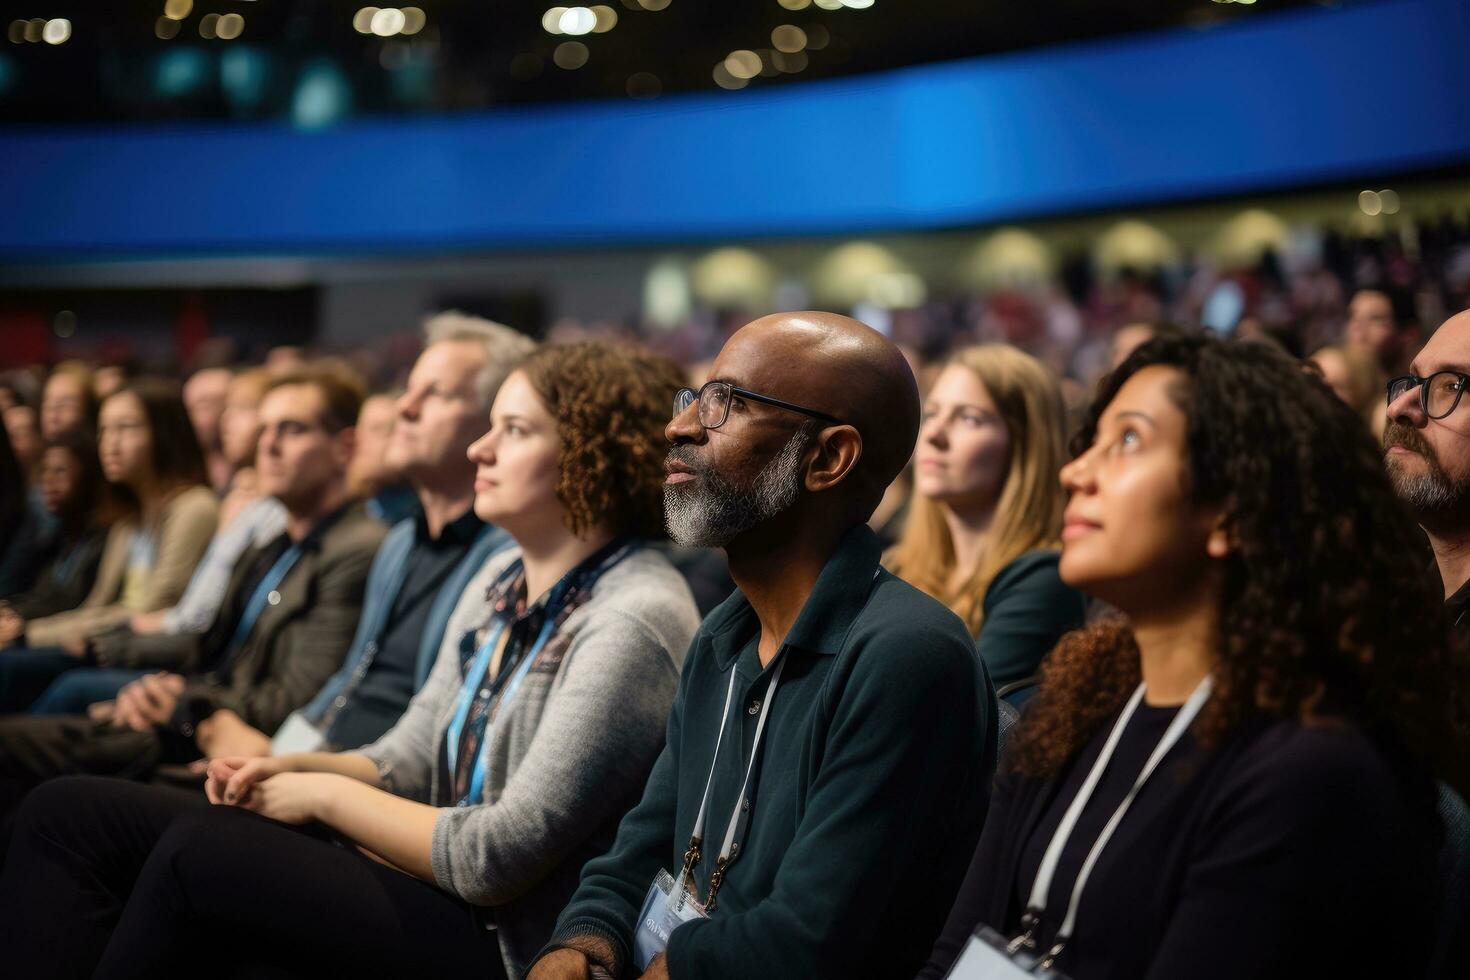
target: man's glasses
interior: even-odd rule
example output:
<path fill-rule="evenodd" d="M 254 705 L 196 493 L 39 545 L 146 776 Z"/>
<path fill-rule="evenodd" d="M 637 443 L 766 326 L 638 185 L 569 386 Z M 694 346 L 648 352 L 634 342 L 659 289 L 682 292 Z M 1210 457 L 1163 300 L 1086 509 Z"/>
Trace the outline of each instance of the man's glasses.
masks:
<path fill-rule="evenodd" d="M 1420 405 L 1427 417 L 1436 420 L 1445 418 L 1456 409 L 1470 376 L 1452 371 L 1441 371 L 1424 378 L 1411 374 L 1391 379 L 1387 385 L 1387 396 L 1389 405 L 1415 387 L 1420 386 Z"/>
<path fill-rule="evenodd" d="M 705 429 L 714 429 L 724 424 L 727 419 L 731 402 L 736 396 L 798 413 L 836 425 L 848 424 L 837 417 L 735 386 L 723 381 L 709 381 L 699 391 L 689 388 L 681 388 L 676 392 L 673 405 L 673 416 L 678 417 L 697 401 L 699 422 Z"/>

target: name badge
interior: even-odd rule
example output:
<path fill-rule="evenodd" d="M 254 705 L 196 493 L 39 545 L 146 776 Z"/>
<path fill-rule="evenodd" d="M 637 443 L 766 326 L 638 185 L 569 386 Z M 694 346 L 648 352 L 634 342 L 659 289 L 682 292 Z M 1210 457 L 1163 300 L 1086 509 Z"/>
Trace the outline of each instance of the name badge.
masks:
<path fill-rule="evenodd" d="M 278 730 L 272 740 L 272 754 L 277 756 L 297 752 L 312 752 L 322 750 L 326 745 L 326 740 L 323 734 L 298 711 L 291 713 Z"/>
<path fill-rule="evenodd" d="M 665 952 L 670 937 L 675 929 L 687 922 L 707 918 L 705 911 L 689 896 L 684 888 L 676 883 L 667 870 L 660 870 L 645 897 L 634 939 L 634 959 L 638 973 L 643 973 L 658 954 Z"/>
<path fill-rule="evenodd" d="M 972 936 L 951 969 L 946 975 L 946 980 L 1056 980 L 1069 980 L 1063 975 L 1040 965 L 1041 957 L 1026 949 L 1010 952 L 1011 945 L 1003 936 L 986 926 L 980 926 Z"/>

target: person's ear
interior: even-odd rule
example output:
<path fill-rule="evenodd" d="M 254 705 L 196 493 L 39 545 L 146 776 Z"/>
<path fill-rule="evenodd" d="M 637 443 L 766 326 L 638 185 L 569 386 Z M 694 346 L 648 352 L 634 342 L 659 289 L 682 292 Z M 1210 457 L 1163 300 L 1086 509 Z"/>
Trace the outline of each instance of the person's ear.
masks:
<path fill-rule="evenodd" d="M 863 453 L 862 437 L 856 428 L 849 425 L 840 425 L 827 428 L 819 432 L 813 441 L 812 454 L 806 470 L 804 485 L 808 491 L 819 492 L 831 489 L 847 479 L 855 469 Z"/>

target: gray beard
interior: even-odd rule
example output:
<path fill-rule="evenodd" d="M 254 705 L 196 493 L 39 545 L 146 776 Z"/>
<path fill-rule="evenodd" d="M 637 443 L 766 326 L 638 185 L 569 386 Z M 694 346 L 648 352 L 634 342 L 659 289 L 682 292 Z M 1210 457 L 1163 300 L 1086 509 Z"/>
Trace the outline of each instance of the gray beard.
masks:
<path fill-rule="evenodd" d="M 1449 513 L 1465 513 L 1470 495 L 1470 487 L 1456 485 L 1437 466 L 1431 465 L 1428 472 L 1413 475 L 1402 472 L 1391 460 L 1386 468 L 1396 496 L 1422 520 L 1432 519 L 1437 515 Z"/>
<path fill-rule="evenodd" d="M 737 487 L 712 470 L 701 469 L 695 482 L 664 487 L 665 523 L 670 537 L 676 544 L 686 547 L 723 547 L 739 535 L 789 509 L 796 502 L 801 486 L 801 463 L 806 444 L 807 427 L 803 425 L 792 436 L 783 449 L 764 466 L 748 488 Z"/>

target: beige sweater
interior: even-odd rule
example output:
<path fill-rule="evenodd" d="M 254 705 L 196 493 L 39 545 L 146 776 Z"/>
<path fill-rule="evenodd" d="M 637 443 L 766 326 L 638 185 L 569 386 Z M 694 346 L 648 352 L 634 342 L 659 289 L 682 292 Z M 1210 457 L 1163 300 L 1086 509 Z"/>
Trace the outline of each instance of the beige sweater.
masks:
<path fill-rule="evenodd" d="M 156 533 L 154 565 L 137 600 L 131 606 L 122 601 L 131 540 L 139 525 L 136 519 L 121 520 L 110 528 L 94 585 L 80 607 L 27 623 L 26 642 L 33 648 L 57 646 L 70 641 L 77 641 L 127 620 L 134 614 L 169 608 L 178 601 L 217 527 L 218 502 L 214 493 L 204 486 L 192 486 L 176 494 L 162 509 Z"/>

